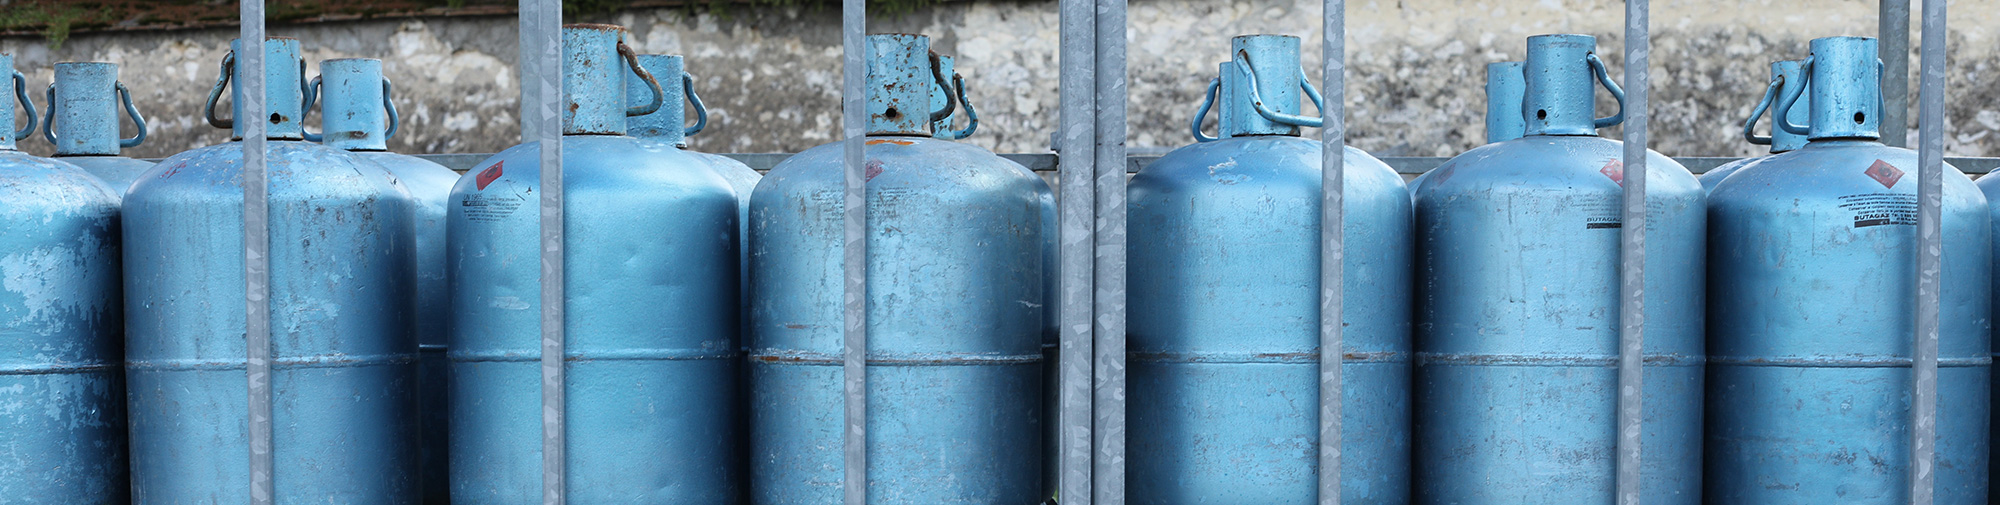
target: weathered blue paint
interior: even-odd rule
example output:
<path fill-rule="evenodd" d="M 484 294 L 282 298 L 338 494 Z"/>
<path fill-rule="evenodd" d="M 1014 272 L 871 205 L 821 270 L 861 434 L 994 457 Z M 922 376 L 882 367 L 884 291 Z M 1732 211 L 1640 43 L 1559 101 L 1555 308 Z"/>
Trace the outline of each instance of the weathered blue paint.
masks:
<path fill-rule="evenodd" d="M 1487 143 L 1494 143 L 1519 138 L 1524 135 L 1526 126 L 1522 103 L 1525 92 L 1524 62 L 1516 61 L 1490 63 L 1486 67 L 1486 92 L 1487 104 L 1485 120 Z"/>
<path fill-rule="evenodd" d="M 935 138 L 947 140 L 961 140 L 969 137 L 978 130 L 979 121 L 975 108 L 967 98 L 968 91 L 962 76 L 956 73 L 954 57 L 949 56 L 938 56 L 938 75 L 949 79 L 949 87 L 936 87 L 932 89 L 932 104 L 934 110 L 949 109 L 955 104 L 964 111 L 966 127 L 962 129 L 953 128 L 957 115 L 950 116 L 933 122 L 932 126 Z"/>
<path fill-rule="evenodd" d="M 1981 191 L 1987 202 L 1989 209 L 1989 219 L 1992 229 L 1990 237 L 2000 237 L 2000 202 L 2000 183 L 2000 177 L 1994 176 L 2000 169 L 1996 169 L 1976 180 L 1975 184 Z M 1989 501 L 1991 498 L 1993 477 L 2000 477 L 2000 465 L 1991 464 L 1993 452 L 1988 452 L 1988 487 Z M 2000 296 L 2000 268 L 1995 268 L 1992 288 Z M 1990 425 L 1991 397 L 1994 391 L 2000 391 L 2000 388 L 1993 388 L 1989 379 L 1989 389 L 1988 412 Z M 1989 446 L 1994 439 L 1992 435 L 2000 429 L 1990 426 L 1987 439 Z M 2000 357 L 2000 352 L 1996 352 L 1989 342 L 1989 357 Z M 2000 257 L 2000 242 L 1994 246 L 1994 257 Z"/>
<path fill-rule="evenodd" d="M 20 130 L 13 131 L 11 135 L 7 134 L 5 129 L 0 128 L 0 150 L 16 150 L 18 140 L 24 139 L 35 130 L 38 119 L 34 104 L 27 91 L 26 78 L 21 72 L 12 68 L 12 56 L 8 54 L 0 54 L 7 64 L 7 74 L 11 74 L 13 94 L 21 108 L 17 110 L 15 107 L 16 101 L 0 99 L 0 115 L 26 119 L 26 126 Z M 0 95 L 4 95 L 4 91 L 0 91 Z"/>
<path fill-rule="evenodd" d="M 914 123 L 887 117 L 886 110 L 924 110 L 936 79 L 926 58 L 928 38 L 908 35 L 870 35 L 869 110 L 874 113 L 867 140 L 869 275 L 868 471 L 872 504 L 1034 504 L 1048 497 L 1043 482 L 1045 312 L 1047 187 L 1023 167 L 976 147 L 931 138 L 932 117 Z M 775 167 L 753 193 L 751 213 L 752 504 L 834 504 L 842 494 L 841 283 L 842 143 L 811 148 Z"/>
<path fill-rule="evenodd" d="M 936 121 L 948 118 L 955 108 L 955 101 L 946 101 L 933 108 L 932 94 L 938 89 L 947 87 L 947 78 L 929 50 L 929 37 L 913 34 L 880 34 L 868 36 L 871 52 L 867 63 L 868 87 L 870 91 L 867 131 L 878 134 L 933 136 L 932 126 Z"/>
<path fill-rule="evenodd" d="M 46 94 L 49 102 L 48 115 L 43 122 L 43 137 L 55 147 L 55 156 L 80 167 L 106 182 L 118 197 L 145 171 L 152 167 L 154 163 L 118 156 L 120 148 L 138 146 L 147 136 L 147 124 L 132 102 L 129 90 L 118 79 L 118 68 L 115 64 L 96 62 L 62 62 L 55 65 L 55 76 Z M 128 139 L 118 138 L 120 106 L 133 121 L 137 130 L 136 135 Z"/>
<path fill-rule="evenodd" d="M 265 42 L 271 117 L 268 152 L 272 326 L 274 330 L 272 376 L 276 501 L 293 503 L 316 502 L 411 504 L 418 502 L 418 443 L 414 420 L 416 344 L 410 333 L 413 237 L 410 196 L 390 172 L 338 150 L 300 141 L 303 98 L 298 41 L 274 38 Z M 131 417 L 133 498 L 135 503 L 247 503 L 249 497 L 243 247 L 242 147 L 234 142 L 186 151 L 164 160 L 134 183 L 123 204 L 128 394 Z"/>
<path fill-rule="evenodd" d="M 0 148 L 0 223 L 0 281 L 0 427 L 0 501 L 101 505 L 129 504 L 123 381 L 119 363 L 123 359 L 117 195 L 98 179 L 68 163 L 31 156 L 8 147 Z M 0 124 L 13 125 L 13 97 L 0 96 Z M 13 56 L 0 54 L 0 69 L 13 70 Z"/>
<path fill-rule="evenodd" d="M 449 503 L 448 443 L 449 367 L 446 357 L 450 305 L 446 281 L 445 252 L 447 204 L 459 174 L 436 163 L 386 150 L 386 142 L 393 134 L 395 116 L 390 83 L 381 76 L 381 60 L 356 58 L 323 60 L 320 65 L 322 75 L 314 80 L 314 89 L 323 93 L 323 144 L 349 151 L 355 157 L 376 163 L 396 177 L 412 197 L 414 240 L 414 303 L 413 322 L 419 353 L 417 388 L 423 495 L 424 503 Z"/>
<path fill-rule="evenodd" d="M 565 204 L 567 501 L 574 505 L 644 503 L 738 503 L 743 493 L 739 405 L 737 204 L 728 184 L 701 160 L 669 144 L 624 136 L 628 110 L 623 78 L 630 60 L 587 56 L 617 54 L 625 29 L 606 25 L 565 26 L 565 101 L 612 104 L 580 106 L 564 121 L 563 158 Z M 477 165 L 452 191 L 447 231 L 447 277 L 450 281 L 451 447 L 452 498 L 461 503 L 526 504 L 541 503 L 540 291 L 538 253 L 539 143 L 512 147 Z"/>
<path fill-rule="evenodd" d="M 629 135 L 686 148 L 685 138 L 695 133 L 695 129 L 686 125 L 686 103 L 699 103 L 698 96 L 691 87 L 692 76 L 685 71 L 683 57 L 675 55 L 641 54 L 637 56 L 640 68 L 644 68 L 658 82 L 664 98 L 660 107 L 652 113 L 628 117 L 626 122 Z M 628 105 L 641 106 L 649 99 L 650 83 L 628 67 L 624 72 L 624 89 Z M 698 124 L 706 124 L 706 110 L 697 106 Z"/>
<path fill-rule="evenodd" d="M 1774 124 L 1770 136 L 1758 136 L 1754 134 L 1754 126 L 1768 109 L 1775 109 L 1779 98 L 1788 94 L 1805 84 L 1800 61 L 1779 61 L 1771 64 L 1772 80 L 1765 94 L 1745 124 L 1744 133 L 1746 140 L 1754 144 L 1770 145 L 1770 154 L 1785 153 L 1802 147 L 1808 142 L 1806 135 L 1790 132 Z M 1709 170 L 1698 177 L 1705 190 L 1712 190 L 1720 181 L 1746 166 L 1768 160 L 1768 155 L 1737 160 Z M 1808 123 L 1808 104 L 1802 103 L 1793 107 L 1786 116 L 1787 120 L 1797 123 Z"/>
<path fill-rule="evenodd" d="M 1854 114 L 1876 115 L 1881 97 L 1874 39 L 1838 37 L 1814 40 L 1806 71 L 1812 96 L 1809 144 L 1739 170 L 1712 190 L 1710 201 L 1710 351 L 1706 472 L 1708 504 L 1908 504 L 1911 355 L 1915 290 L 1917 152 L 1878 143 L 1876 125 Z M 1986 200 L 1968 178 L 1946 165 L 1942 198 L 1943 239 L 1935 500 L 1940 504 L 1987 503 L 1990 387 L 1991 220 Z"/>
<path fill-rule="evenodd" d="M 1128 496 L 1135 504 L 1238 503 L 1311 503 L 1317 495 L 1321 143 L 1290 133 L 1270 133 L 1272 122 L 1254 111 L 1247 94 L 1233 89 L 1248 80 L 1222 78 L 1225 110 L 1250 111 L 1257 121 L 1226 115 L 1221 140 L 1178 148 L 1132 177 L 1129 193 L 1129 280 Z M 1368 504 L 1405 503 L 1409 497 L 1411 202 L 1399 175 L 1375 158 L 1349 146 L 1344 160 L 1345 308 L 1342 502 Z M 1280 85 L 1299 90 L 1297 39 L 1258 35 L 1245 46 L 1264 47 L 1258 40 L 1290 40 L 1248 54 L 1259 75 L 1295 75 Z M 1293 99 L 1268 105 L 1280 114 L 1298 114 L 1300 103 Z"/>
<path fill-rule="evenodd" d="M 1527 136 L 1473 149 L 1443 164 L 1415 190 L 1417 245 L 1414 501 L 1425 504 L 1602 503 L 1613 494 L 1618 368 L 1618 269 L 1623 145 L 1593 134 L 1606 120 L 1592 119 L 1592 75 L 1609 84 L 1591 54 L 1595 41 L 1584 35 L 1530 37 L 1525 67 Z M 1693 504 L 1701 501 L 1703 194 L 1693 175 L 1667 157 L 1648 152 L 1646 315 L 1642 498 L 1648 504 Z"/>

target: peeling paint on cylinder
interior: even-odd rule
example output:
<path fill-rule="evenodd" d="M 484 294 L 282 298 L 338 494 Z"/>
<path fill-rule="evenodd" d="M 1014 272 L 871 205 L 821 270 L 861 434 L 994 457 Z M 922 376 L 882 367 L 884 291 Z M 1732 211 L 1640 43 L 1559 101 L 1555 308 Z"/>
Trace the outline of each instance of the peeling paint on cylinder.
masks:
<path fill-rule="evenodd" d="M 396 178 L 409 193 L 413 201 L 414 257 L 413 325 L 418 346 L 417 415 L 421 443 L 422 493 L 424 503 L 449 504 L 448 442 L 449 368 L 445 361 L 450 307 L 445 273 L 446 205 L 459 174 L 436 163 L 386 150 L 386 141 L 394 130 L 395 117 L 384 108 L 392 105 L 387 83 L 380 74 L 381 60 L 355 58 L 321 61 L 321 85 L 325 145 L 349 151 L 354 157 L 376 163 Z"/>
<path fill-rule="evenodd" d="M 1706 499 L 1714 504 L 1909 504 L 1912 343 L 1916 321 L 1918 152 L 1879 144 L 1877 125 L 1854 114 L 1876 115 L 1881 103 L 1875 40 L 1855 37 L 1814 39 L 1806 86 L 1811 94 L 1809 142 L 1802 148 L 1747 165 L 1717 185 L 1710 195 L 1709 343 Z M 1935 504 L 1988 504 L 1992 270 L 1991 215 L 1980 187 L 1947 163 L 1942 174 L 1942 257 L 1935 458 Z"/>
<path fill-rule="evenodd" d="M 1129 497 L 1135 504 L 1232 503 L 1311 503 L 1317 495 L 1318 469 L 1320 141 L 1299 138 L 1296 127 L 1261 116 L 1238 88 L 1249 80 L 1224 78 L 1222 140 L 1194 144 L 1173 151 L 1132 177 L 1129 193 L 1130 288 Z M 1344 504 L 1404 504 L 1409 494 L 1409 351 L 1411 203 L 1400 176 L 1375 158 L 1349 146 L 1345 159 L 1346 310 L 1342 490 Z M 1282 115 L 1300 113 L 1298 40 L 1290 37 L 1236 37 L 1237 46 L 1265 47 L 1248 55 L 1260 73 L 1293 77 L 1269 82 L 1293 88 L 1290 100 L 1266 104 Z"/>
<path fill-rule="evenodd" d="M 410 334 L 413 241 L 411 197 L 390 172 L 338 150 L 299 141 L 302 98 L 297 41 L 274 38 L 265 43 L 269 92 L 290 98 L 266 102 L 273 116 L 266 159 L 269 173 L 273 416 L 276 499 L 280 502 L 418 503 L 418 459 L 414 412 L 416 343 Z M 134 183 L 124 202 L 125 286 L 128 328 L 126 362 L 131 417 L 133 498 L 135 503 L 237 503 L 249 497 L 245 315 L 242 146 L 234 142 L 187 151 L 164 160 Z"/>
<path fill-rule="evenodd" d="M 105 505 L 129 503 L 122 360 L 117 197 L 101 181 L 73 165 L 22 153 L 10 147 L 0 147 L 0 223 L 0 293 L 0 427 L 0 501 L 26 500 L 38 503 Z M 12 93 L 0 108 L 0 124 L 15 125 Z M 13 70 L 13 56 L 0 53 L 0 73 Z"/>
<path fill-rule="evenodd" d="M 1045 295 L 1047 186 L 1024 168 L 977 147 L 931 138 L 930 91 L 933 82 L 922 36 L 870 36 L 868 158 L 868 442 L 870 503 L 931 505 L 1040 502 L 1048 497 L 1043 483 Z M 751 212 L 751 502 L 764 505 L 836 503 L 842 494 L 842 392 L 841 375 L 843 275 L 838 253 L 842 237 L 842 144 L 838 142 L 810 149 L 776 166 L 753 193 Z M 898 107 L 897 121 L 883 116 L 891 106 Z"/>
<path fill-rule="evenodd" d="M 564 28 L 564 101 L 577 107 L 565 113 L 562 161 L 565 229 L 566 500 L 577 505 L 647 503 L 733 504 L 743 497 L 738 275 L 738 204 L 728 183 L 700 159 L 672 145 L 624 135 L 629 115 L 650 112 L 628 107 L 624 77 L 629 62 L 617 56 L 623 27 L 573 24 Z M 542 501 L 541 297 L 539 251 L 540 143 L 516 145 L 482 162 L 451 191 L 446 244 L 446 274 L 451 286 L 448 360 L 451 365 L 450 493 L 458 503 L 528 504 Z"/>
<path fill-rule="evenodd" d="M 131 105 L 129 94 L 118 79 L 118 68 L 115 64 L 96 62 L 63 62 L 55 65 L 54 81 L 49 90 L 49 115 L 43 125 L 45 138 L 56 147 L 54 156 L 79 167 L 107 183 L 113 190 L 115 197 L 122 197 L 126 189 L 145 171 L 154 165 L 150 162 L 119 156 L 121 146 L 135 146 L 145 138 L 146 124 Z M 140 134 L 134 138 L 122 141 L 119 136 L 120 98 L 135 120 Z"/>
<path fill-rule="evenodd" d="M 1618 367 L 1619 249 L 1623 172 L 1621 143 L 1594 135 L 1609 119 L 1593 119 L 1594 81 L 1609 81 L 1590 61 L 1596 41 L 1584 35 L 1530 37 L 1525 67 L 1527 136 L 1472 149 L 1437 168 L 1415 189 L 1417 244 L 1414 401 L 1414 503 L 1426 504 L 1592 503 L 1613 496 Z M 1642 498 L 1648 504 L 1693 504 L 1701 501 L 1703 199 L 1698 181 L 1679 164 L 1649 150 L 1647 164 L 1646 318 Z"/>

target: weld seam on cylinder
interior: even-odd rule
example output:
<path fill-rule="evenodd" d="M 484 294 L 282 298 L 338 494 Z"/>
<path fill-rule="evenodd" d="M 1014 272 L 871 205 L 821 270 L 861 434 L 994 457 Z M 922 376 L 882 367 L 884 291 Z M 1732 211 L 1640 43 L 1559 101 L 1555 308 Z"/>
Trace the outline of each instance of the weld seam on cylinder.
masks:
<path fill-rule="evenodd" d="M 1712 356 L 1708 358 L 1710 364 L 1722 366 L 1807 368 L 1907 368 L 1912 366 L 1912 357 L 1858 357 L 1836 358 L 1760 358 L 1729 356 Z M 1979 357 L 1940 357 L 1937 361 L 1939 367 L 1971 367 L 1990 366 L 1993 362 L 1993 356 Z"/>
<path fill-rule="evenodd" d="M 581 352 L 572 350 L 565 353 L 564 360 L 569 362 L 590 361 L 688 361 L 734 359 L 743 356 L 741 352 L 731 351 L 653 349 L 623 350 L 607 352 Z M 539 351 L 520 350 L 510 351 L 465 351 L 453 349 L 446 352 L 448 359 L 454 362 L 538 362 L 542 359 Z"/>
<path fill-rule="evenodd" d="M 1620 357 L 1614 354 L 1596 355 L 1532 355 L 1437 353 L 1420 352 L 1416 356 L 1418 365 L 1500 366 L 1548 367 L 1617 367 Z M 1642 357 L 1645 366 L 1702 366 L 1707 358 L 1697 355 L 1649 354 Z"/>
<path fill-rule="evenodd" d="M 871 366 L 976 366 L 1038 364 L 1044 360 L 1043 354 L 1004 355 L 939 353 L 906 357 L 885 357 L 878 355 L 870 356 L 866 363 Z M 831 353 L 801 352 L 757 352 L 750 355 L 752 362 L 763 364 L 800 365 L 813 366 L 839 366 L 843 364 L 842 355 Z"/>
<path fill-rule="evenodd" d="M 1294 353 L 1181 353 L 1159 352 L 1132 352 L 1127 355 L 1132 362 L 1165 363 L 1238 364 L 1320 364 L 1320 356 L 1317 351 Z M 1344 352 L 1342 363 L 1409 363 L 1411 355 L 1406 352 L 1385 351 L 1381 352 Z"/>
<path fill-rule="evenodd" d="M 94 364 L 68 362 L 64 363 L 52 363 L 18 364 L 12 365 L 0 364 L 0 376 L 58 375 L 63 374 L 76 374 L 117 370 L 123 366 L 119 363 L 98 363 Z"/>
<path fill-rule="evenodd" d="M 414 354 L 395 355 L 328 355 L 301 357 L 271 358 L 271 365 L 274 370 L 279 369 L 353 368 L 386 365 L 412 364 L 418 362 Z M 146 371 L 212 371 L 245 370 L 247 361 L 222 361 L 185 359 L 181 360 L 132 360 L 125 362 L 128 369 Z"/>

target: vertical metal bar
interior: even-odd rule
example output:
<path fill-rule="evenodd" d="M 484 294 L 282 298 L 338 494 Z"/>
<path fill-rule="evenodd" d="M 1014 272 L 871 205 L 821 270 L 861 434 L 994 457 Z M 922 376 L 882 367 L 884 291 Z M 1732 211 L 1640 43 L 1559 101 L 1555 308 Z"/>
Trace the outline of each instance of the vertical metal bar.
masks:
<path fill-rule="evenodd" d="M 1911 0 L 1879 0 L 1878 35 L 1879 40 L 1878 54 L 1883 63 L 1881 86 L 1883 98 L 1883 116 L 1880 121 L 1882 140 L 1886 144 L 1898 147 L 1907 147 L 1907 119 L 1909 108 L 1908 74 L 1909 36 L 1909 9 Z"/>
<path fill-rule="evenodd" d="M 1619 381 L 1616 422 L 1617 426 L 1616 503 L 1620 505 L 1638 505 L 1641 501 L 1641 443 L 1644 381 L 1643 352 L 1645 317 L 1644 282 L 1647 222 L 1647 137 L 1649 122 L 1649 6 L 1647 0 L 1628 0 L 1626 4 L 1625 61 L 1626 120 L 1623 131 L 1623 209 L 1620 252 Z"/>
<path fill-rule="evenodd" d="M 1916 321 L 1914 350 L 1910 456 L 1911 504 L 1930 505 L 1934 497 L 1934 456 L 1937 417 L 1941 255 L 1941 195 L 1944 141 L 1943 133 L 1946 74 L 1946 0 L 1924 0 L 1922 11 L 1919 135 L 1919 193 Z"/>
<path fill-rule="evenodd" d="M 525 81 L 532 81 L 532 96 L 524 95 L 524 101 L 533 101 L 531 115 L 524 117 L 524 133 L 532 132 L 534 136 L 523 139 L 539 142 L 540 277 L 541 328 L 542 444 L 543 504 L 562 505 L 566 500 L 566 399 L 565 340 L 564 185 L 562 158 L 562 73 L 561 8 L 559 0 L 521 0 L 521 62 L 534 71 Z"/>
<path fill-rule="evenodd" d="M 1093 359 L 1095 355 L 1093 337 L 1095 264 L 1094 251 L 1096 112 L 1096 0 L 1062 0 L 1060 6 L 1060 101 L 1059 162 L 1061 303 L 1059 349 L 1059 436 L 1060 466 L 1058 494 L 1063 505 L 1089 505 L 1094 497 L 1093 464 L 1094 423 Z"/>
<path fill-rule="evenodd" d="M 1093 403 L 1094 426 L 1093 495 L 1096 505 L 1124 505 L 1125 485 L 1126 287 L 1126 249 L 1127 177 L 1125 166 L 1127 124 L 1126 0 L 1098 0 L 1094 22 L 1095 136 L 1094 164 L 1096 192 L 1094 206 L 1096 213 L 1094 280 L 1094 392 Z"/>
<path fill-rule="evenodd" d="M 269 216 L 266 156 L 266 124 L 262 121 L 240 118 L 260 118 L 265 115 L 266 63 L 264 9 L 263 0 L 240 1 L 240 29 L 236 72 L 240 95 L 238 122 L 242 127 L 243 171 L 243 224 L 246 294 L 246 345 L 247 351 L 249 467 L 251 500 L 252 505 L 271 505 L 274 501 L 274 472 L 272 398 L 270 379 L 272 351 L 269 297 Z"/>
<path fill-rule="evenodd" d="M 1319 385 L 1318 504 L 1339 505 L 1342 501 L 1341 491 L 1343 426 L 1344 288 L 1344 259 L 1345 27 L 1345 0 L 1323 0 L 1322 43 L 1324 98 L 1321 170 L 1322 201 L 1320 263 L 1320 294 L 1319 334 L 1320 342 Z"/>
<path fill-rule="evenodd" d="M 866 505 L 868 496 L 867 435 L 867 375 L 866 360 L 868 349 L 867 326 L 867 213 L 864 134 L 866 115 L 866 60 L 868 56 L 865 0 L 842 0 L 843 84 L 841 98 L 844 147 L 843 245 L 842 252 L 844 284 L 843 311 L 843 386 L 844 397 L 843 476 L 844 504 L 849 505 Z"/>

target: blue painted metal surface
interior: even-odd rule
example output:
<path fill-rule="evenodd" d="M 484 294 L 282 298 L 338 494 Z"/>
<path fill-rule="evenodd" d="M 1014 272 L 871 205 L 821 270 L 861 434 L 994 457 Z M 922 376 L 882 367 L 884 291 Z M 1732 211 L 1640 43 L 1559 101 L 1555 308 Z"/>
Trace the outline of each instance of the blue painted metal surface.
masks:
<path fill-rule="evenodd" d="M 1299 138 L 1297 132 L 1248 131 L 1273 124 L 1248 102 L 1250 94 L 1231 89 L 1249 80 L 1224 78 L 1220 87 L 1226 110 L 1247 111 L 1264 125 L 1227 113 L 1220 140 L 1178 148 L 1133 176 L 1129 191 L 1129 292 L 1129 498 L 1135 504 L 1237 503 L 1311 503 L 1318 494 L 1319 305 L 1321 142 Z M 1400 176 L 1377 159 L 1349 146 L 1344 179 L 1345 292 L 1341 493 L 1344 504 L 1406 503 L 1409 495 L 1411 203 Z M 1297 38 L 1274 36 L 1237 37 L 1238 46 L 1277 48 L 1246 53 L 1260 75 L 1298 75 Z M 1269 106 L 1280 114 L 1298 114 L 1299 101 Z M 1279 85 L 1301 89 L 1296 77 Z"/>
<path fill-rule="evenodd" d="M 449 503 L 448 457 L 449 369 L 446 357 L 450 305 L 446 281 L 445 252 L 447 204 L 459 174 L 438 164 L 412 156 L 386 151 L 386 142 L 398 128 L 390 82 L 383 77 L 380 59 L 353 58 L 323 60 L 319 67 L 323 74 L 312 81 L 311 90 L 323 93 L 323 144 L 348 151 L 355 157 L 376 163 L 396 177 L 413 199 L 414 256 L 414 303 L 413 322 L 419 353 L 417 387 L 419 432 L 421 440 L 422 493 L 424 503 Z"/>
<path fill-rule="evenodd" d="M 1618 368 L 1618 266 L 1622 192 L 1622 143 L 1594 135 L 1617 118 L 1592 119 L 1593 78 L 1620 95 L 1593 54 L 1595 40 L 1578 34 L 1530 37 L 1525 68 L 1527 137 L 1478 147 L 1447 162 L 1416 188 L 1417 278 L 1414 468 L 1414 502 L 1425 504 L 1602 503 L 1613 497 Z M 1648 152 L 1646 314 L 1642 497 L 1646 504 L 1700 503 L 1701 464 L 1704 196 L 1695 178 L 1670 158 Z"/>
<path fill-rule="evenodd" d="M 741 162 L 723 156 L 686 149 L 686 137 L 700 133 L 707 123 L 707 111 L 693 87 L 693 76 L 685 71 L 683 57 L 676 55 L 638 55 L 639 65 L 655 77 L 665 97 L 660 108 L 653 113 L 629 117 L 627 122 L 629 135 L 681 148 L 684 153 L 707 162 L 707 166 L 729 183 L 738 205 L 738 230 L 739 272 L 747 272 L 748 230 L 748 212 L 751 194 L 762 175 Z M 646 99 L 649 84 L 629 67 L 625 72 L 625 91 L 628 104 L 638 106 Z M 695 126 L 686 126 L 685 104 L 694 104 L 697 119 Z M 739 275 L 739 296 L 744 298 L 747 305 L 748 275 Z M 748 327 L 748 310 L 739 310 L 739 328 Z"/>
<path fill-rule="evenodd" d="M 978 148 L 933 138 L 930 93 L 938 78 L 926 56 L 929 38 L 915 35 L 869 35 L 872 59 L 868 66 L 870 124 L 866 144 L 868 184 L 868 469 L 871 504 L 1037 503 L 1048 496 L 1042 483 L 1044 336 L 1047 187 L 1023 167 Z M 842 266 L 838 260 L 841 246 L 842 144 L 837 142 L 808 150 L 774 167 L 754 193 L 751 207 L 752 502 L 760 504 L 834 504 L 842 494 Z"/>
<path fill-rule="evenodd" d="M 55 156 L 80 167 L 106 182 L 118 197 L 145 171 L 152 167 L 154 163 L 118 156 L 120 148 L 140 146 L 147 134 L 147 124 L 132 102 L 130 92 L 118 79 L 118 68 L 115 64 L 96 62 L 64 62 L 55 64 L 55 77 L 46 94 L 49 104 L 48 115 L 43 122 L 43 137 L 55 146 Z M 137 132 L 133 138 L 120 139 L 118 121 L 121 110 L 134 122 Z"/>
<path fill-rule="evenodd" d="M 413 238 L 410 197 L 389 171 L 341 151 L 300 141 L 303 85 L 298 41 L 274 38 L 265 42 L 268 118 L 242 118 L 269 122 L 270 277 L 273 338 L 272 388 L 277 502 L 417 503 L 417 434 L 414 421 L 416 344 L 410 333 Z M 123 203 L 127 335 L 126 362 L 131 422 L 134 503 L 242 503 L 249 499 L 245 326 L 242 212 L 242 148 L 234 142 L 186 151 L 162 161 L 133 185 Z M 211 96 L 218 96 L 237 68 L 227 65 Z M 211 117 L 211 123 L 227 127 L 231 121 Z"/>
<path fill-rule="evenodd" d="M 1524 62 L 1511 61 L 1491 63 L 1486 66 L 1486 92 L 1487 104 L 1485 120 L 1487 144 L 1520 138 L 1524 134 L 1526 126 L 1523 111 L 1523 100 L 1525 92 Z"/>
<path fill-rule="evenodd" d="M 117 196 L 104 183 L 74 165 L 21 153 L 12 147 L 19 134 L 0 133 L 0 208 L 0 247 L 0 427 L 0 501 L 100 505 L 129 504 L 123 381 L 119 363 L 123 360 Z M 16 97 L 25 99 L 25 82 L 14 80 L 15 96 L 0 96 L 0 124 L 14 125 Z M 0 54 L 0 68 L 14 75 L 12 55 Z"/>
<path fill-rule="evenodd" d="M 977 131 L 979 121 L 975 108 L 967 98 L 968 91 L 963 77 L 956 72 L 954 57 L 949 56 L 938 56 L 938 75 L 949 78 L 949 87 L 937 87 L 932 90 L 932 103 L 934 109 L 946 109 L 951 107 L 954 103 L 964 111 L 966 127 L 962 129 L 954 128 L 953 124 L 957 119 L 957 115 L 934 121 L 932 126 L 935 138 L 950 140 L 961 140 L 969 137 Z"/>
<path fill-rule="evenodd" d="M 1707 496 L 1710 503 L 1801 504 L 1812 503 L 1899 504 L 1908 502 L 1910 368 L 1914 318 L 1917 199 L 1917 152 L 1878 143 L 1876 119 L 1881 109 L 1876 41 L 1862 37 L 1815 39 L 1805 67 L 1811 98 L 1809 144 L 1740 170 L 1714 188 L 1710 200 L 1710 340 Z M 1990 387 L 1991 220 L 1986 200 L 1970 180 L 1947 165 L 1942 194 L 1943 249 L 1935 503 L 1987 503 Z"/>
<path fill-rule="evenodd" d="M 1772 79 L 1765 93 L 1744 125 L 1744 137 L 1750 144 L 1769 145 L 1771 154 L 1778 154 L 1798 149 L 1808 143 L 1806 135 L 1788 131 L 1774 124 L 1770 136 L 1754 135 L 1754 126 L 1767 110 L 1775 108 L 1779 97 L 1785 96 L 1804 84 L 1800 61 L 1779 61 L 1771 64 Z M 1746 166 L 1768 160 L 1768 156 L 1741 159 L 1719 166 L 1700 175 L 1698 179 L 1706 190 L 1712 191 L 1720 181 Z M 1804 100 L 1791 108 L 1785 117 L 1790 122 L 1808 122 L 1808 103 Z"/>
<path fill-rule="evenodd" d="M 741 466 L 737 272 L 737 204 L 728 183 L 701 160 L 669 144 L 625 136 L 627 116 L 650 113 L 659 102 L 628 109 L 624 73 L 637 62 L 623 42 L 625 28 L 606 25 L 568 25 L 563 29 L 565 111 L 563 148 L 565 234 L 567 499 L 570 504 L 681 503 L 738 503 L 744 491 Z M 447 231 L 447 276 L 451 284 L 451 495 L 459 503 L 541 503 L 541 347 L 538 249 L 539 143 L 512 147 L 481 163 L 452 190 Z"/>

